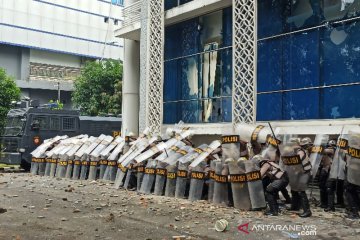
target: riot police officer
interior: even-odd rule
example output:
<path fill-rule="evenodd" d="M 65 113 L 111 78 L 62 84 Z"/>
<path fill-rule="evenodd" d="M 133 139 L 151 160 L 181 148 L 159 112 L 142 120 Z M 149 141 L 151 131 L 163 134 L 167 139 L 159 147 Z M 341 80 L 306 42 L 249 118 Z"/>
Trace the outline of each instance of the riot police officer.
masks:
<path fill-rule="evenodd" d="M 333 199 L 329 199 L 328 193 L 327 190 L 327 183 L 329 175 L 330 168 L 332 163 L 333 156 L 335 152 L 336 147 L 336 143 L 335 140 L 329 140 L 325 149 L 323 150 L 322 155 L 323 155 L 321 159 L 319 171 L 319 178 L 320 200 L 320 207 L 326 209 L 326 211 L 335 211 L 334 207 L 334 203 Z"/>
<path fill-rule="evenodd" d="M 312 145 L 312 142 L 310 138 L 302 138 L 300 142 L 298 138 L 291 138 L 288 143 L 289 144 L 284 143 L 283 149 L 281 153 L 282 160 L 285 166 L 285 171 L 287 171 L 289 175 L 290 179 L 291 195 L 292 193 L 291 207 L 287 210 L 300 210 L 300 206 L 304 211 L 298 215 L 301 217 L 309 217 L 313 214 L 310 209 L 310 204 L 306 192 L 307 187 L 310 177 L 311 166 L 308 155 L 309 153 L 309 149 Z"/>
<path fill-rule="evenodd" d="M 273 216 L 277 216 L 279 211 L 279 207 L 277 201 L 278 192 L 285 188 L 288 184 L 289 183 L 289 179 L 286 172 L 285 172 L 281 170 L 279 165 L 272 161 L 268 160 L 263 160 L 261 161 L 260 162 L 260 170 L 261 176 L 262 178 L 267 177 L 270 181 L 270 183 L 266 186 L 265 191 L 265 195 L 269 208 L 269 210 L 265 212 L 265 215 Z"/>
<path fill-rule="evenodd" d="M 358 212 L 359 210 L 359 206 L 360 200 L 357 192 L 360 190 L 360 176 L 359 172 L 360 166 L 360 133 L 353 133 L 349 135 L 349 143 L 348 154 L 346 157 L 346 180 L 345 185 L 346 193 L 346 197 L 349 207 L 346 217 L 352 219 L 359 219 L 360 217 Z"/>

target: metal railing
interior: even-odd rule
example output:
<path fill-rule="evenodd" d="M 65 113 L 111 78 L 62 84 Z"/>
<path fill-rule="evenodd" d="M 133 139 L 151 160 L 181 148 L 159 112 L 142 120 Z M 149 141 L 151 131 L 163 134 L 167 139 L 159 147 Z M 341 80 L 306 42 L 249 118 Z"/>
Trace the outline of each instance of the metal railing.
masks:
<path fill-rule="evenodd" d="M 122 28 L 130 25 L 136 22 L 140 21 L 141 13 L 141 1 L 138 1 L 134 3 L 125 7 L 124 6 L 123 12 L 124 20 Z"/>

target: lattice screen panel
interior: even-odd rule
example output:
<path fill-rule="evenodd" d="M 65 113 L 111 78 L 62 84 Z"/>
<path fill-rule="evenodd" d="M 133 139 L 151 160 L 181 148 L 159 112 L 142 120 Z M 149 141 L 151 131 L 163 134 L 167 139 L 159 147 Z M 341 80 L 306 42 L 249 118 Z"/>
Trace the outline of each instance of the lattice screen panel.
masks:
<path fill-rule="evenodd" d="M 257 0 L 233 0 L 233 106 L 233 123 L 252 123 L 256 121 L 256 72 L 257 50 L 257 30 L 256 26 L 257 22 Z"/>
<path fill-rule="evenodd" d="M 142 74 L 140 85 L 141 98 L 140 109 L 140 131 L 146 127 L 150 127 L 153 133 L 160 133 L 161 130 L 163 110 L 163 58 L 164 50 L 163 52 L 164 38 L 164 4 L 163 0 L 143 0 L 142 11 L 146 9 L 146 13 L 142 15 L 142 25 L 141 48 L 145 54 L 141 54 L 142 62 L 141 66 Z"/>

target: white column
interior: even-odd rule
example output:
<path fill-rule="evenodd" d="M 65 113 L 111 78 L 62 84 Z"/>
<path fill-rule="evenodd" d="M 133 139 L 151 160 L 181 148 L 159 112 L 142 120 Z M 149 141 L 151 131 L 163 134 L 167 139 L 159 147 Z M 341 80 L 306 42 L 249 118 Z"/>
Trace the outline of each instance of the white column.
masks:
<path fill-rule="evenodd" d="M 232 104 L 233 112 L 233 124 L 242 123 L 254 123 L 256 120 L 256 89 L 257 69 L 256 71 L 257 63 L 257 0 L 233 0 L 233 91 L 233 100 Z"/>
<path fill-rule="evenodd" d="M 134 40 L 130 40 L 124 39 L 124 52 L 123 75 L 123 84 L 122 89 L 123 93 L 122 100 L 122 135 L 124 136 L 131 132 L 137 135 L 139 130 L 139 92 L 140 70 L 140 43 Z M 125 0 L 126 5 L 132 4 L 138 0 Z"/>
<path fill-rule="evenodd" d="M 162 124 L 163 114 L 163 80 L 164 28 L 164 0 L 142 0 L 141 15 L 141 57 L 140 104 L 140 129 L 144 129 L 145 127 L 149 127 L 153 133 L 160 133 Z"/>

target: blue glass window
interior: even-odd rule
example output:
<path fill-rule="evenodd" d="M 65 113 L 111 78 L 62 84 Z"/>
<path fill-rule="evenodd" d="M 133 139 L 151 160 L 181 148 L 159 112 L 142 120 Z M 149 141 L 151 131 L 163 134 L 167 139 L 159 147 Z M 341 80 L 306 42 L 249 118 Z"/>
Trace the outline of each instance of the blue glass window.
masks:
<path fill-rule="evenodd" d="M 182 120 L 188 123 L 215 122 L 231 122 L 232 68 L 232 14 L 231 7 L 223 10 L 215 12 L 177 24 L 165 28 L 164 96 L 164 123 L 170 124 Z M 187 1 L 181 1 L 182 4 Z M 166 116 L 169 114 L 173 116 Z"/>
<path fill-rule="evenodd" d="M 258 8 L 258 33 L 257 98 L 257 121 L 280 120 L 327 119 L 359 117 L 360 112 L 356 107 L 360 102 L 360 97 L 358 93 L 360 89 L 360 22 L 356 17 L 360 15 L 360 0 L 349 1 L 333 0 L 314 1 L 310 0 L 298 1 L 290 1 L 286 0 L 276 1 L 259 0 Z"/>

